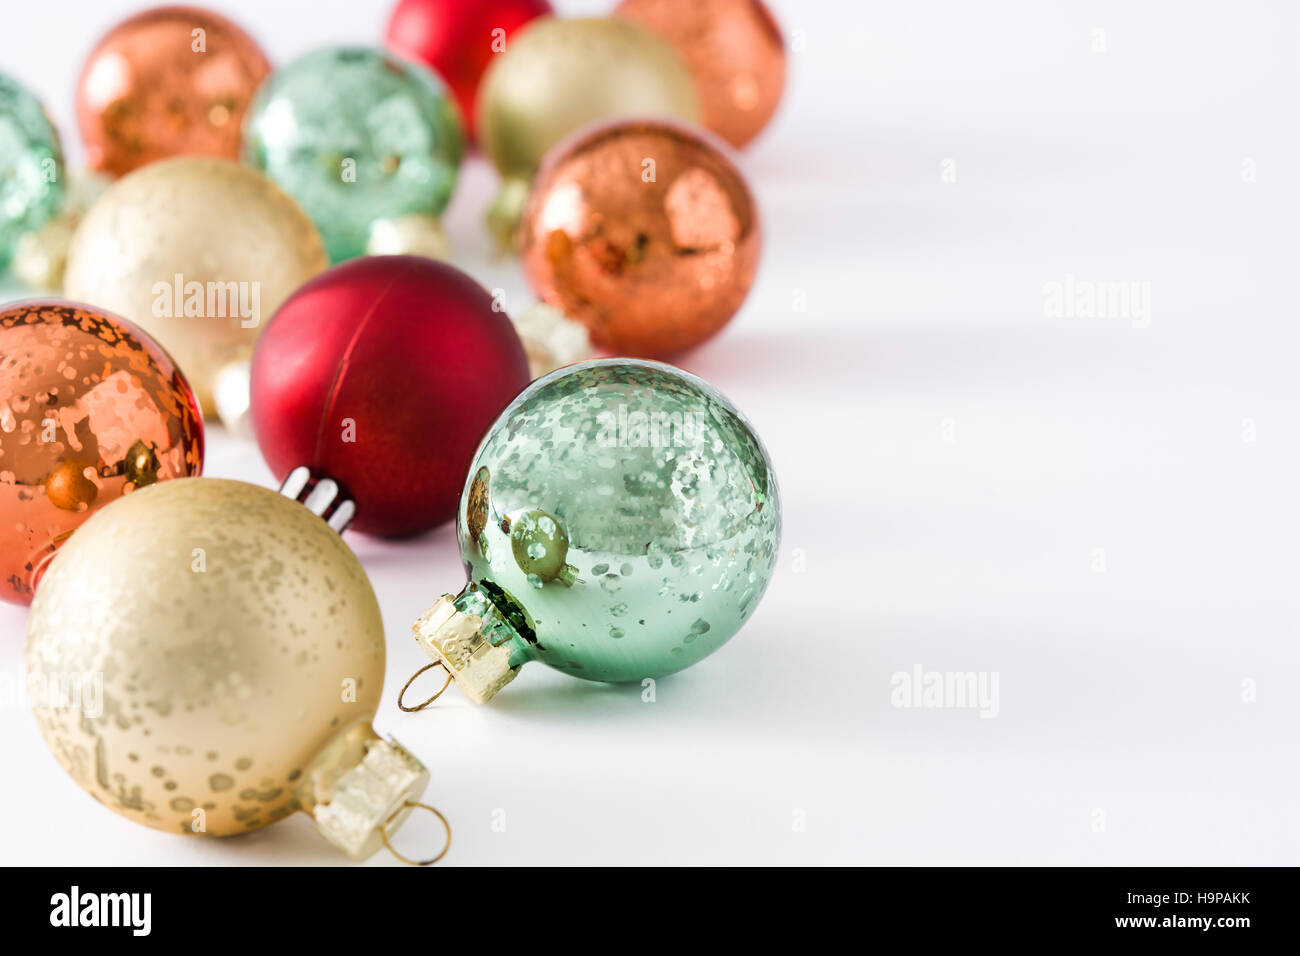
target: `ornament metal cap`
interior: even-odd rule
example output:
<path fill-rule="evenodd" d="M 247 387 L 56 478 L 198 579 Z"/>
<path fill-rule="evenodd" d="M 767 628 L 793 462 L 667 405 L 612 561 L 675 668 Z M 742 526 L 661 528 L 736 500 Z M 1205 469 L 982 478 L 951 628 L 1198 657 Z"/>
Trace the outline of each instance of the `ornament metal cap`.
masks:
<path fill-rule="evenodd" d="M 484 614 L 457 608 L 458 598 L 445 594 L 412 625 L 416 641 L 433 662 L 415 674 L 403 689 L 403 694 L 417 676 L 432 667 L 441 666 L 464 694 L 476 703 L 486 703 L 515 677 L 520 668 L 511 665 L 511 650 L 505 644 L 493 644 L 487 634 L 495 629 L 490 624 L 485 628 Z M 405 711 L 422 710 L 441 695 L 442 689 L 428 700 L 414 707 L 405 706 L 399 693 L 398 706 Z M 493 606 L 485 601 L 484 613 L 496 613 L 486 611 Z"/>
<path fill-rule="evenodd" d="M 429 782 L 429 773 L 419 760 L 393 739 L 380 737 L 369 724 L 361 721 L 337 736 L 307 769 L 297 795 L 302 808 L 314 818 L 323 836 L 350 857 L 358 860 L 367 858 L 383 846 L 401 861 L 423 865 L 441 859 L 447 849 L 431 860 L 413 861 L 394 851 L 389 842 L 389 832 L 403 824 L 413 808 L 427 808 L 447 824 L 439 812 L 418 802 Z"/>
<path fill-rule="evenodd" d="M 332 479 L 318 476 L 305 466 L 299 466 L 291 471 L 281 484 L 279 492 L 286 497 L 299 501 L 313 513 L 324 519 L 331 528 L 341 534 L 351 522 L 356 512 L 355 504 L 338 483 Z"/>

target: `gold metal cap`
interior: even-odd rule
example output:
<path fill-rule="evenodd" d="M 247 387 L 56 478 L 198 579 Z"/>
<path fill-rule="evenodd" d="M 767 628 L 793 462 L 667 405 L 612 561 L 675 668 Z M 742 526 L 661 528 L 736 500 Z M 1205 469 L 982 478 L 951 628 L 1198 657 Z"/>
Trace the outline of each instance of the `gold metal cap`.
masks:
<path fill-rule="evenodd" d="M 428 771 L 411 753 L 391 738 L 380 737 L 368 723 L 358 723 L 331 742 L 309 768 L 299 789 L 301 807 L 314 817 L 322 835 L 353 859 L 366 859 L 384 845 L 389 831 L 401 825 L 429 783 Z"/>
<path fill-rule="evenodd" d="M 515 677 L 519 668 L 510 666 L 510 651 L 508 647 L 492 645 L 482 633 L 483 620 L 478 616 L 461 612 L 454 605 L 454 596 L 445 594 L 413 624 L 414 637 L 430 658 L 444 667 L 464 694 L 477 703 L 486 703 Z"/>

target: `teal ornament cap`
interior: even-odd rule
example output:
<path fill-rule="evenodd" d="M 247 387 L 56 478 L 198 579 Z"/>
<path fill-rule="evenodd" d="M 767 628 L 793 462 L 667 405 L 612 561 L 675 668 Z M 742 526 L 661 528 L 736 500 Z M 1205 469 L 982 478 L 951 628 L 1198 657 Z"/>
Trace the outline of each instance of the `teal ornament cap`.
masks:
<path fill-rule="evenodd" d="M 499 417 L 482 442 L 471 465 L 458 510 L 458 539 L 470 582 L 457 596 L 444 595 L 414 626 L 417 641 L 470 698 L 483 703 L 510 681 L 521 665 L 534 659 L 578 678 L 616 683 L 670 675 L 703 659 L 732 637 L 752 614 L 770 580 L 778 551 L 781 520 L 779 493 L 768 455 L 747 421 L 723 395 L 701 379 L 662 363 L 604 358 L 559 370 L 532 383 Z"/>
<path fill-rule="evenodd" d="M 463 134 L 458 111 L 440 79 L 428 68 L 369 47 L 332 47 L 312 52 L 274 71 L 261 86 L 246 116 L 243 131 L 243 159 L 263 172 L 297 201 L 318 226 L 333 262 L 364 255 L 375 223 L 419 214 L 434 219 L 447 207 L 455 185 L 463 151 Z"/>
<path fill-rule="evenodd" d="M 64 166 L 60 139 L 39 101 L 25 88 L 4 74 L 0 74 L 0 273 L 7 268 L 23 235 L 39 229 L 58 212 L 64 195 Z"/>

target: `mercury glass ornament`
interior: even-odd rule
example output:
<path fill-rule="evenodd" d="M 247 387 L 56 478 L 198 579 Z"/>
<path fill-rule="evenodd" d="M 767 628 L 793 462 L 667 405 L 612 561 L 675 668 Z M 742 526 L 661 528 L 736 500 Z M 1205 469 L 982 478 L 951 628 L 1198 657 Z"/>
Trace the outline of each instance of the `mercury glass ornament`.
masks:
<path fill-rule="evenodd" d="M 53 561 L 30 610 L 27 640 L 27 670 L 37 723 L 50 749 L 75 781 L 98 801 L 130 820 L 168 832 L 204 836 L 236 835 L 275 823 L 299 809 L 310 813 L 327 839 L 355 858 L 364 858 L 386 843 L 429 782 L 426 769 L 400 745 L 377 735 L 370 725 L 379 703 L 385 668 L 384 630 L 376 597 L 358 560 L 333 530 L 303 506 L 267 489 L 236 481 L 195 477 L 159 484 L 128 496 L 91 518 Z"/>
<path fill-rule="evenodd" d="M 23 235 L 38 229 L 57 213 L 63 196 L 63 157 L 59 137 L 39 102 L 26 89 L 4 74 L 0 74 L 0 273 L 7 268 Z"/>
<path fill-rule="evenodd" d="M 53 301 L 23 303 L 0 310 L 0 600 L 27 604 L 51 557 L 94 513 L 126 495 L 160 481 L 199 474 L 203 461 L 203 433 L 200 413 L 188 383 L 162 348 L 129 323 L 91 307 Z"/>
<path fill-rule="evenodd" d="M 710 384 L 670 366 L 646 361 L 604 359 L 562 369 L 534 382 L 499 417 L 476 453 L 458 509 L 458 538 L 470 581 L 458 595 L 445 594 L 414 626 L 417 642 L 478 703 L 492 698 L 528 661 L 538 660 L 577 678 L 622 683 L 667 675 L 698 662 L 729 640 L 752 614 L 770 580 L 777 554 L 781 520 L 777 484 L 766 452 L 744 417 Z"/>
<path fill-rule="evenodd" d="M 151 7 L 120 22 L 101 38 L 87 58 L 76 86 L 77 121 L 85 147 L 86 162 L 94 169 L 116 178 L 157 160 L 180 155 L 209 155 L 234 159 L 238 157 L 240 125 L 254 92 L 270 70 L 270 64 L 258 45 L 241 27 L 217 13 L 189 5 Z"/>
<path fill-rule="evenodd" d="M 423 214 L 436 235 L 438 217 L 451 197 L 462 155 L 463 136 L 457 110 L 439 78 L 425 67 L 368 47 L 333 47 L 312 52 L 275 71 L 260 90 L 245 122 L 243 151 L 246 161 L 262 170 L 303 206 L 321 231 L 333 262 L 365 254 L 376 221 Z M 385 252 L 415 251 L 389 248 Z M 407 226 L 420 221 L 405 218 Z"/>

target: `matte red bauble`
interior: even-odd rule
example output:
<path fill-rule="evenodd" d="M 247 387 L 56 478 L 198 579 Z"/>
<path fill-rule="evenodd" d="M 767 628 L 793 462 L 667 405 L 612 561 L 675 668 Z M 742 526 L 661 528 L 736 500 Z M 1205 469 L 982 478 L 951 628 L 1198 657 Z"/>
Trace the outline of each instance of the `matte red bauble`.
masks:
<path fill-rule="evenodd" d="M 386 33 L 386 45 L 395 53 L 430 66 L 444 78 L 455 94 L 470 138 L 474 138 L 475 99 L 480 80 L 495 54 L 503 52 L 510 35 L 532 19 L 552 12 L 550 3 L 545 0 L 400 0 L 391 14 Z"/>
<path fill-rule="evenodd" d="M 314 484 L 330 479 L 355 506 L 354 529 L 388 538 L 416 534 L 454 517 L 465 473 L 481 435 L 530 379 L 524 352 L 507 314 L 496 309 L 491 295 L 466 274 L 442 262 L 412 255 L 359 258 L 329 270 L 305 284 L 281 306 L 260 336 L 251 364 L 251 411 L 254 429 L 264 457 L 280 481 L 302 466 L 310 470 Z"/>

